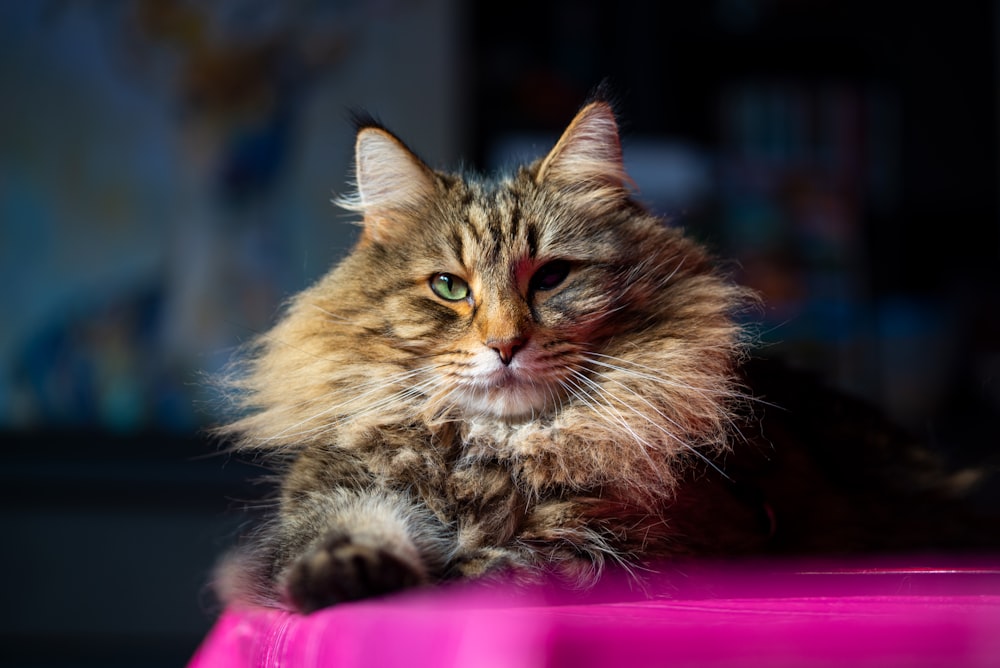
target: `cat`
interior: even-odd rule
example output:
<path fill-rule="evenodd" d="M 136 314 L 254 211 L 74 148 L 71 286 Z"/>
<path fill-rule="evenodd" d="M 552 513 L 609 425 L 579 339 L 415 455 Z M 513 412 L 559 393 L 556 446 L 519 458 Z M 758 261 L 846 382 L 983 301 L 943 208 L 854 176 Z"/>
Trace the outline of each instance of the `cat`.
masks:
<path fill-rule="evenodd" d="M 355 144 L 356 193 L 339 204 L 361 216 L 361 234 L 353 251 L 320 281 L 294 298 L 273 330 L 258 338 L 226 383 L 243 415 L 219 430 L 238 450 L 261 454 L 280 469 L 280 493 L 274 513 L 223 562 L 216 585 L 224 601 L 283 606 L 307 613 L 330 605 L 457 578 L 522 584 L 552 579 L 580 588 L 593 584 L 609 566 L 636 573 L 660 560 L 695 555 L 731 555 L 800 547 L 822 549 L 849 543 L 880 515 L 893 522 L 876 485 L 860 505 L 820 504 L 827 478 L 777 448 L 782 435 L 762 437 L 761 412 L 769 409 L 747 387 L 751 338 L 739 324 L 740 314 L 755 307 L 756 296 L 730 279 L 702 246 L 640 204 L 624 165 L 617 121 L 611 103 L 599 95 L 584 105 L 546 156 L 495 178 L 434 171 L 390 131 L 370 120 L 359 122 Z M 820 414 L 839 404 L 819 399 Z M 830 431 L 821 416 L 814 432 Z"/>

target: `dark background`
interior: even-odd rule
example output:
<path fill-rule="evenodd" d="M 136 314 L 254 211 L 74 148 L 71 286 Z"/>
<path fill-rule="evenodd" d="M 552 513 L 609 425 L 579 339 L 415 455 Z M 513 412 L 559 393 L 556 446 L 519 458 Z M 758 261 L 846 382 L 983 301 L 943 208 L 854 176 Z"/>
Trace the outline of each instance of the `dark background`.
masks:
<path fill-rule="evenodd" d="M 598 81 L 611 83 L 624 125 L 626 161 L 645 201 L 710 245 L 740 278 L 763 292 L 768 305 L 754 322 L 763 354 L 778 356 L 874 403 L 955 463 L 995 457 L 1000 409 L 1000 194 L 998 190 L 998 8 L 996 3 L 721 0 L 701 2 L 460 2 L 453 0 L 270 3 L 232 2 L 9 2 L 0 4 L 0 413 L 5 459 L 1 472 L 5 588 L 0 645 L 22 665 L 181 665 L 212 622 L 213 607 L 203 587 L 214 560 L 239 530 L 245 500 L 260 496 L 253 466 L 217 454 L 202 431 L 222 414 L 207 385 L 237 345 L 271 322 L 283 298 L 309 284 L 349 247 L 356 229 L 328 201 L 346 190 L 352 135 L 347 109 L 361 107 L 376 114 L 433 165 L 490 169 L 544 152 Z"/>

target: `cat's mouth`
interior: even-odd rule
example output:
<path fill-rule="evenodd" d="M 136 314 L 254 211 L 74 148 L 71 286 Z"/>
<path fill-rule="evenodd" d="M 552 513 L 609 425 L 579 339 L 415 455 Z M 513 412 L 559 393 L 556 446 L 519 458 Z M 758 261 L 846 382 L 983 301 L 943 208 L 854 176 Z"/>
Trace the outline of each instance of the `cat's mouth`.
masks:
<path fill-rule="evenodd" d="M 461 403 L 469 412 L 508 419 L 515 419 L 521 417 L 535 417 L 544 412 L 554 400 L 555 393 L 551 387 L 535 375 L 519 370 L 506 367 L 494 370 L 459 390 Z"/>
<path fill-rule="evenodd" d="M 507 367 L 503 367 L 491 372 L 487 378 L 485 384 L 491 389 L 502 389 L 511 388 L 524 382 L 520 373 Z"/>

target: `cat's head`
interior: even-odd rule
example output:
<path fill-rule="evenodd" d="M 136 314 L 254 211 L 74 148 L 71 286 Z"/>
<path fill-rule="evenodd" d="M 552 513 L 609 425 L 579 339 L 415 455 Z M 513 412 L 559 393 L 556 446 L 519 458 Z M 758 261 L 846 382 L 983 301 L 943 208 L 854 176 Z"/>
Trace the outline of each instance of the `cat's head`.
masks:
<path fill-rule="evenodd" d="M 323 308 L 344 309 L 339 317 L 353 321 L 371 344 L 398 351 L 393 362 L 407 368 L 407 381 L 440 412 L 522 419 L 552 413 L 566 402 L 593 401 L 591 369 L 612 365 L 626 350 L 653 341 L 711 338 L 712 328 L 728 328 L 729 294 L 705 298 L 715 284 L 703 284 L 711 269 L 702 251 L 634 201 L 624 166 L 616 121 L 610 105 L 598 100 L 583 107 L 547 156 L 505 177 L 489 179 L 440 173 L 430 168 L 390 132 L 374 124 L 361 127 L 356 140 L 356 194 L 341 204 L 364 215 L 362 238 L 353 253 L 327 280 L 338 301 Z M 361 309 L 343 305 L 344 298 L 360 300 Z"/>

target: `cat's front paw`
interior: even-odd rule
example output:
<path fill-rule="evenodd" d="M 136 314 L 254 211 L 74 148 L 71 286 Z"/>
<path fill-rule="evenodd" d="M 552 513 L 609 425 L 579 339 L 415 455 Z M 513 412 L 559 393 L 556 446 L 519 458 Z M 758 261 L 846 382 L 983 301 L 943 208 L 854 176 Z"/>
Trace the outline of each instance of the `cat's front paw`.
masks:
<path fill-rule="evenodd" d="M 421 566 L 383 547 L 356 540 L 345 534 L 330 535 L 320 546 L 296 560 L 285 577 L 285 590 L 288 600 L 297 611 L 307 613 L 339 603 L 379 596 L 423 584 L 426 578 Z"/>

